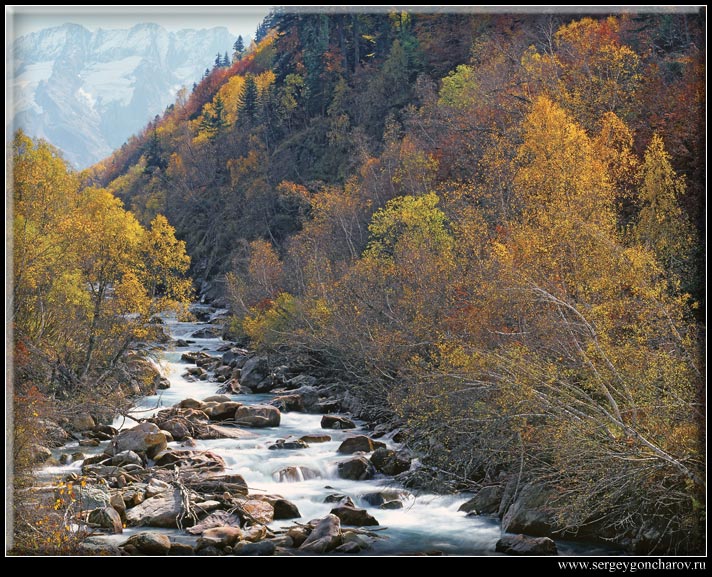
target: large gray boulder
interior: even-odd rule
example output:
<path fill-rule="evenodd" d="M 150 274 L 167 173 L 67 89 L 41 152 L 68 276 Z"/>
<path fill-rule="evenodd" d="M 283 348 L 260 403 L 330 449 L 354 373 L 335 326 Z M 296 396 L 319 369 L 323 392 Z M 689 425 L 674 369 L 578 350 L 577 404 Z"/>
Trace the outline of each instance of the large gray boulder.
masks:
<path fill-rule="evenodd" d="M 147 526 L 154 527 L 175 528 L 178 526 L 177 519 L 180 515 L 182 511 L 182 498 L 180 490 L 176 489 L 164 493 L 147 499 L 135 506 L 127 510 L 126 515 L 128 524 L 134 526 Z"/>
<path fill-rule="evenodd" d="M 157 425 L 148 422 L 144 422 L 130 429 L 121 432 L 117 435 L 106 449 L 106 454 L 113 455 L 126 451 L 131 451 L 141 454 L 146 454 L 149 458 L 153 458 L 156 454 L 166 449 L 167 445 L 167 441 L 166 436 L 162 433 Z"/>
<path fill-rule="evenodd" d="M 330 514 L 318 521 L 310 534 L 298 549 L 314 553 L 325 553 L 332 550 L 341 545 L 342 541 L 340 522 L 339 518 L 334 515 Z"/>
<path fill-rule="evenodd" d="M 502 530 L 509 533 L 522 533 L 535 536 L 550 536 L 554 523 L 547 507 L 552 498 L 551 491 L 539 485 L 533 484 L 524 484 L 519 490 L 513 501 L 507 509 L 502 518 Z"/>
<path fill-rule="evenodd" d="M 352 480 L 367 480 L 373 478 L 375 473 L 375 469 L 368 459 L 364 457 L 357 457 L 353 459 L 339 463 L 337 469 L 340 478 Z"/>
<path fill-rule="evenodd" d="M 170 539 L 165 535 L 156 532 L 145 531 L 136 534 L 130 537 L 121 547 L 133 546 L 138 551 L 147 555 L 167 555 L 171 547 Z"/>
<path fill-rule="evenodd" d="M 241 370 L 240 377 L 240 384 L 249 388 L 257 393 L 258 386 L 270 376 L 270 370 L 267 357 L 261 356 L 255 356 L 246 361 Z"/>
<path fill-rule="evenodd" d="M 487 515 L 497 513 L 503 494 L 503 489 L 501 485 L 491 485 L 481 488 L 475 496 L 461 505 L 458 510 L 468 513 L 473 513 L 481 515 Z"/>
<path fill-rule="evenodd" d="M 338 448 L 336 452 L 343 454 L 352 454 L 358 452 L 371 452 L 381 448 L 385 449 L 386 447 L 385 443 L 378 441 L 376 441 L 364 435 L 359 435 L 351 437 L 344 440 Z"/>

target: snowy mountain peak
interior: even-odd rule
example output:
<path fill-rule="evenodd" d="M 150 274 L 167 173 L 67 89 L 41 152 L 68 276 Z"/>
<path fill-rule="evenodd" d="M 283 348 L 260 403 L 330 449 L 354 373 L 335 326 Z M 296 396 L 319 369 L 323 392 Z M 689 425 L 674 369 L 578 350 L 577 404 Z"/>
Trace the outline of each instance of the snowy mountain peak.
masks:
<path fill-rule="evenodd" d="M 68 160 L 78 168 L 86 167 L 107 156 L 173 101 L 177 89 L 199 80 L 205 68 L 211 66 L 216 53 L 230 51 L 234 38 L 225 27 L 196 30 L 169 31 L 157 24 L 148 22 L 125 29 L 99 29 L 92 31 L 77 24 L 69 23 L 35 32 L 16 39 L 13 46 L 14 80 L 14 129 L 21 128 L 29 135 L 46 139 L 61 149 Z"/>

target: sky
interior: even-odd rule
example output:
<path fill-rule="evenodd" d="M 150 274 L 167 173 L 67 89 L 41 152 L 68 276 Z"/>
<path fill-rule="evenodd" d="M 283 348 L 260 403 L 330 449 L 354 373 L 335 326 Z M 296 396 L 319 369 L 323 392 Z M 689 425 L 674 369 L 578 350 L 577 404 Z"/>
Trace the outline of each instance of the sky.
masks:
<path fill-rule="evenodd" d="M 198 29 L 224 26 L 234 35 L 252 38 L 257 26 L 268 13 L 272 6 L 178 6 L 174 7 L 156 6 L 107 6 L 103 7 L 33 6 L 6 6 L 6 26 L 12 26 L 12 33 L 15 38 L 41 29 L 61 25 L 68 22 L 79 24 L 91 30 L 102 28 L 129 28 L 138 23 L 157 23 L 170 31 L 188 28 Z"/>

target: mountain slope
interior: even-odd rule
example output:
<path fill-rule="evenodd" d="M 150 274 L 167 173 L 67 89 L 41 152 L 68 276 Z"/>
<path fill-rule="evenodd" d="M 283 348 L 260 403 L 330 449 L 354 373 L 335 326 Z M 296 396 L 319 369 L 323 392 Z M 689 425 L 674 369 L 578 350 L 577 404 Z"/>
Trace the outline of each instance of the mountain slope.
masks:
<path fill-rule="evenodd" d="M 200 79 L 207 63 L 212 62 L 216 53 L 230 50 L 233 40 L 227 29 L 222 27 L 203 30 L 184 30 L 170 32 L 155 24 L 140 24 L 128 29 L 100 29 L 93 32 L 75 23 L 47 29 L 18 38 L 14 45 L 14 125 L 32 136 L 42 137 L 59 147 L 76 167 L 83 168 L 107 156 L 174 100 L 179 89 Z"/>

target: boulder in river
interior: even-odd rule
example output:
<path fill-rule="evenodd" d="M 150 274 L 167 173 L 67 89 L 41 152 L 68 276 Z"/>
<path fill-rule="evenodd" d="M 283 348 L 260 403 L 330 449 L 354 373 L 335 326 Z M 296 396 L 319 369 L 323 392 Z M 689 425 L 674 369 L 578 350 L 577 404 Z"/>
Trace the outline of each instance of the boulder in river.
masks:
<path fill-rule="evenodd" d="M 379 441 L 375 441 L 364 435 L 358 435 L 356 436 L 350 437 L 344 440 L 338 448 L 336 452 L 343 454 L 352 454 L 358 452 L 371 452 L 380 448 L 386 448 L 385 444 Z"/>
<path fill-rule="evenodd" d="M 101 508 L 95 509 L 89 512 L 87 520 L 90 525 L 104 529 L 108 529 L 113 534 L 121 534 L 123 530 L 121 517 L 117 511 L 112 506 L 107 506 Z"/>
<path fill-rule="evenodd" d="M 220 394 L 216 394 L 202 399 L 203 403 L 208 403 L 212 402 L 219 403 L 230 402 L 232 399 L 228 395 Z"/>
<path fill-rule="evenodd" d="M 332 509 L 330 513 L 337 516 L 343 525 L 360 526 L 375 526 L 379 525 L 378 521 L 364 509 L 347 506 L 340 506 Z"/>
<path fill-rule="evenodd" d="M 268 447 L 269 450 L 292 450 L 305 449 L 309 447 L 307 443 L 301 440 L 291 440 L 279 439 L 273 444 Z"/>
<path fill-rule="evenodd" d="M 298 439 L 309 444 L 323 443 L 331 441 L 331 436 L 327 435 L 303 435 Z"/>
<path fill-rule="evenodd" d="M 237 348 L 233 348 L 228 351 L 224 353 L 222 359 L 222 363 L 233 368 L 243 368 L 245 364 L 249 359 L 248 352 L 244 349 Z"/>
<path fill-rule="evenodd" d="M 206 408 L 205 412 L 211 420 L 223 420 L 232 419 L 235 415 L 237 409 L 244 405 L 238 402 L 228 400 Z"/>
<path fill-rule="evenodd" d="M 279 426 L 281 414 L 277 408 L 269 405 L 243 405 L 236 410 L 234 418 L 237 423 L 244 426 L 260 428 L 263 427 L 274 427 Z"/>
<path fill-rule="evenodd" d="M 191 431 L 182 419 L 170 419 L 161 423 L 162 430 L 167 431 L 175 441 L 182 441 L 191 436 Z"/>
<path fill-rule="evenodd" d="M 166 449 L 167 445 L 166 437 L 154 423 L 144 422 L 130 429 L 122 431 L 116 436 L 106 450 L 109 455 L 115 455 L 124 451 L 132 451 L 139 454 L 144 453 L 151 459 L 158 453 Z"/>
<path fill-rule="evenodd" d="M 499 485 L 489 485 L 481 488 L 475 496 L 461 505 L 458 509 L 458 511 L 483 515 L 493 514 L 497 512 L 503 495 L 503 488 Z"/>
<path fill-rule="evenodd" d="M 405 490 L 391 489 L 382 489 L 384 490 L 366 493 L 359 496 L 360 500 L 373 507 L 380 507 L 387 503 L 396 501 L 401 503 L 413 496 Z M 389 508 L 397 508 L 392 506 Z"/>
<path fill-rule="evenodd" d="M 274 520 L 274 508 L 268 501 L 255 499 L 251 499 L 240 503 L 242 510 L 246 513 L 245 517 L 245 521 L 254 521 L 261 524 L 266 525 L 270 523 Z"/>
<path fill-rule="evenodd" d="M 148 531 L 144 531 L 131 536 L 121 547 L 131 546 L 140 552 L 147 555 L 167 555 L 171 547 L 170 539 L 166 535 L 155 532 Z"/>
<path fill-rule="evenodd" d="M 282 520 L 300 518 L 301 515 L 296 505 L 287 499 L 280 498 L 273 501 L 274 515 L 274 520 Z"/>
<path fill-rule="evenodd" d="M 178 450 L 167 450 L 155 456 L 155 464 L 164 467 L 170 465 L 181 468 L 189 468 L 194 471 L 196 470 L 211 471 L 221 471 L 225 469 L 225 461 L 217 454 L 212 451 Z"/>
<path fill-rule="evenodd" d="M 337 415 L 323 415 L 321 422 L 321 427 L 325 429 L 352 429 L 356 428 L 355 423 L 346 417 L 341 416 Z"/>
<path fill-rule="evenodd" d="M 165 390 L 169 389 L 171 385 L 169 379 L 161 375 L 156 375 L 153 382 L 154 386 L 157 390 Z"/>
<path fill-rule="evenodd" d="M 553 521 L 548 509 L 552 496 L 550 490 L 542 486 L 529 483 L 520 488 L 515 500 L 508 507 L 502 519 L 502 530 L 511 533 L 522 533 L 535 536 L 550 536 L 553 525 Z"/>
<path fill-rule="evenodd" d="M 278 470 L 273 475 L 274 479 L 279 482 L 299 482 L 311 479 L 320 478 L 321 474 L 316 470 L 303 466 L 291 466 Z"/>
<path fill-rule="evenodd" d="M 177 528 L 177 519 L 182 511 L 182 496 L 180 490 L 177 488 L 159 495 L 149 498 L 137 505 L 127 510 L 126 516 L 128 524 L 135 526 L 143 526 L 173 528 Z"/>
<path fill-rule="evenodd" d="M 111 457 L 110 464 L 116 466 L 123 466 L 128 464 L 132 464 L 136 465 L 143 466 L 143 462 L 141 458 L 138 454 L 133 451 L 127 450 L 128 451 L 123 451 Z"/>
<path fill-rule="evenodd" d="M 217 327 L 213 326 L 207 326 L 192 333 L 191 337 L 204 339 L 211 338 L 219 338 L 221 335 L 221 329 Z"/>
<path fill-rule="evenodd" d="M 202 475 L 196 478 L 185 481 L 188 486 L 193 490 L 200 493 L 222 494 L 226 492 L 232 495 L 236 494 L 247 495 L 248 491 L 247 485 L 243 477 L 235 473 L 230 474 L 214 475 L 206 476 Z"/>
<path fill-rule="evenodd" d="M 357 457 L 353 459 L 339 463 L 337 468 L 339 477 L 351 480 L 367 480 L 373 478 L 375 473 L 375 469 L 369 460 L 364 457 Z"/>
<path fill-rule="evenodd" d="M 306 551 L 314 553 L 325 553 L 330 551 L 341 545 L 342 541 L 340 520 L 336 515 L 330 514 L 320 520 L 318 520 L 313 530 L 299 548 L 302 551 Z"/>
<path fill-rule="evenodd" d="M 533 555 L 541 556 L 542 555 L 557 555 L 558 553 L 556 545 L 554 541 L 547 537 L 531 537 L 521 534 L 516 535 L 505 535 L 496 542 L 495 551 L 511 555 L 524 555 L 528 556 Z"/>
<path fill-rule="evenodd" d="M 222 510 L 218 510 L 211 513 L 195 525 L 186 530 L 189 534 L 198 535 L 209 529 L 217 527 L 233 527 L 240 528 L 242 519 L 237 514 Z"/>
<path fill-rule="evenodd" d="M 215 546 L 219 548 L 223 548 L 227 546 L 232 546 L 241 540 L 243 534 L 241 529 L 239 527 L 231 526 L 222 526 L 207 529 L 203 531 L 201 537 L 198 542 L 198 548 L 202 548 L 202 546 L 206 544 Z"/>
<path fill-rule="evenodd" d="M 269 403 L 283 412 L 288 412 L 293 411 L 300 412 L 304 412 L 305 408 L 301 396 L 292 394 L 293 395 L 284 395 L 276 397 Z"/>
<path fill-rule="evenodd" d="M 255 392 L 259 385 L 269 377 L 270 373 L 269 363 L 267 357 L 261 356 L 255 356 L 246 361 L 241 370 L 240 379 L 240 384 L 249 388 Z"/>
<path fill-rule="evenodd" d="M 410 459 L 384 446 L 376 449 L 370 459 L 377 471 L 387 475 L 396 475 L 410 469 Z"/>

